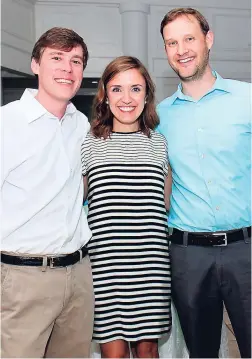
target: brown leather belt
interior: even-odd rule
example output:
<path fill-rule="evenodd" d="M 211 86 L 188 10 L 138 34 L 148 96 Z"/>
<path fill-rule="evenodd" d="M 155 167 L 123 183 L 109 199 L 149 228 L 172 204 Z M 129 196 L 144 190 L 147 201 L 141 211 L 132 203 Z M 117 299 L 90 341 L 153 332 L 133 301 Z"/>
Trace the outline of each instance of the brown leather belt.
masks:
<path fill-rule="evenodd" d="M 72 265 L 76 263 L 86 256 L 88 252 L 87 248 L 84 246 L 80 249 L 73 253 L 62 256 L 42 256 L 40 257 L 14 256 L 1 253 L 1 262 L 7 264 L 22 266 L 42 266 L 46 265 L 50 267 L 50 268 L 59 267 L 64 267 Z M 44 258 L 46 258 L 46 264 L 44 264 Z"/>
<path fill-rule="evenodd" d="M 185 235 L 187 237 L 186 241 L 187 245 L 210 246 L 225 246 L 230 243 L 246 239 L 246 237 L 251 237 L 251 227 L 247 227 L 239 229 L 223 232 L 187 232 L 179 230 L 174 227 L 172 235 L 169 238 L 170 242 L 176 244 L 184 244 Z"/>

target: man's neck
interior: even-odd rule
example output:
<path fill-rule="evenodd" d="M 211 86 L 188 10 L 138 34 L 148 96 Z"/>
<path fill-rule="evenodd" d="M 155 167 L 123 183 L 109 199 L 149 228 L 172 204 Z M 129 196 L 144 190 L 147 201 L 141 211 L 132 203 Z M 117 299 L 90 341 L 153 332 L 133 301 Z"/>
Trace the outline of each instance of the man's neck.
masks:
<path fill-rule="evenodd" d="M 39 90 L 37 94 L 35 97 L 38 102 L 49 112 L 59 119 L 60 121 L 65 114 L 68 103 L 67 103 L 63 101 L 61 102 L 55 99 L 53 99 L 49 96 L 43 93 L 43 95 Z"/>
<path fill-rule="evenodd" d="M 186 82 L 182 82 L 182 92 L 186 95 L 191 97 L 195 100 L 198 100 L 204 96 L 212 87 L 216 79 L 214 75 L 213 75 L 210 67 L 207 67 L 206 71 L 205 72 L 201 78 L 194 81 Z"/>

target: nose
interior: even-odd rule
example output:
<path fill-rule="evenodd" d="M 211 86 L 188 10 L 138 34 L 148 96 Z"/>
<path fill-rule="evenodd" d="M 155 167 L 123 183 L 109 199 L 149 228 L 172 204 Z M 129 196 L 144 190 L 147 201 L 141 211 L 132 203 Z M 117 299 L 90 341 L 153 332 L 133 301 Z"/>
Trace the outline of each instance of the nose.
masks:
<path fill-rule="evenodd" d="M 72 63 L 70 61 L 66 60 L 67 61 L 62 62 L 62 70 L 67 72 L 70 73 L 72 72 Z"/>
<path fill-rule="evenodd" d="M 177 53 L 181 56 L 185 54 L 187 51 L 188 53 L 188 50 L 185 43 L 183 42 L 179 43 L 178 44 L 177 49 Z"/>
<path fill-rule="evenodd" d="M 131 103 L 132 101 L 132 100 L 131 96 L 130 91 L 124 91 L 123 94 L 122 99 L 121 99 L 123 103 L 125 103 L 127 105 Z"/>

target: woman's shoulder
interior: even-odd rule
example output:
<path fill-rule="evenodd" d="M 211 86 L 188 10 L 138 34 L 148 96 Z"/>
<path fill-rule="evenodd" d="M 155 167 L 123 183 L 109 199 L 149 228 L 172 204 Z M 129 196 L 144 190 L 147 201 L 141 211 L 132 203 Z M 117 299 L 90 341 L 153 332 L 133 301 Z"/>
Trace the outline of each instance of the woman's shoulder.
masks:
<path fill-rule="evenodd" d="M 155 141 L 162 143 L 166 143 L 167 142 L 165 136 L 159 132 L 158 132 L 155 130 L 151 130 L 150 133 L 151 134 L 151 138 Z"/>
<path fill-rule="evenodd" d="M 85 138 L 83 143 L 82 146 L 82 147 L 87 148 L 102 148 L 107 145 L 108 139 L 104 139 L 103 137 L 98 137 L 96 136 L 90 131 Z"/>
<path fill-rule="evenodd" d="M 101 141 L 101 138 L 99 138 L 95 136 L 94 135 L 91 130 L 90 130 L 85 138 L 84 144 L 86 142 L 90 143 L 94 142 Z"/>

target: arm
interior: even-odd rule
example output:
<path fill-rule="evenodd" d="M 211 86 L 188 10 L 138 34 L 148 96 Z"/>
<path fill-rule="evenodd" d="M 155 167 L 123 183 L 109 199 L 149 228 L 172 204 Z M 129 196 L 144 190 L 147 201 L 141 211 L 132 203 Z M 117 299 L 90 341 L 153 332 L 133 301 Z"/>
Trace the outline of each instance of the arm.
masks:
<path fill-rule="evenodd" d="M 1 132 L 0 147 L 1 158 L 0 181 L 0 187 L 2 191 L 2 189 L 6 180 L 10 173 L 12 168 L 15 168 L 19 162 L 19 157 L 20 149 L 18 152 L 17 139 L 14 135 L 16 133 L 12 129 L 12 117 L 14 117 L 12 113 L 6 115 L 5 106 L 1 108 L 1 124 L 0 128 Z"/>
<path fill-rule="evenodd" d="M 168 173 L 165 180 L 164 192 L 165 202 L 165 206 L 167 211 L 169 211 L 170 205 L 170 198 L 172 187 L 172 172 L 170 166 L 168 166 Z"/>
<path fill-rule="evenodd" d="M 88 185 L 87 176 L 83 176 L 84 191 L 84 196 L 83 203 L 84 203 L 87 197 L 88 191 Z"/>
<path fill-rule="evenodd" d="M 88 118 L 82 113 L 78 111 L 79 117 L 80 115 L 81 125 L 83 126 L 82 131 L 83 135 L 83 139 L 81 147 L 81 161 L 82 169 L 83 183 L 84 189 L 83 198 L 83 202 L 84 204 L 87 198 L 88 190 L 87 170 L 87 158 L 89 158 L 85 156 L 87 149 L 85 148 L 85 144 L 86 138 L 90 129 L 90 123 L 88 122 Z"/>

